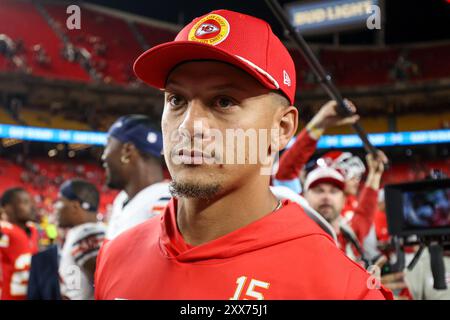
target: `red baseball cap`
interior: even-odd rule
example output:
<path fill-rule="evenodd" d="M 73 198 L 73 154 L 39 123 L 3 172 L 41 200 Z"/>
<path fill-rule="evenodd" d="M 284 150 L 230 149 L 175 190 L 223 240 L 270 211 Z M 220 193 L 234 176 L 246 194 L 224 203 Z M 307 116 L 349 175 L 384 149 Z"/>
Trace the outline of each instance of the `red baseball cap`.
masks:
<path fill-rule="evenodd" d="M 179 32 L 174 41 L 161 44 L 148 50 L 138 57 L 134 64 L 134 71 L 138 78 L 151 86 L 161 89 L 165 87 L 167 77 L 176 66 L 183 62 L 195 60 L 214 60 L 229 63 L 245 71 L 254 77 L 267 88 L 282 91 L 293 105 L 294 101 L 296 86 L 295 65 L 287 49 L 273 33 L 269 24 L 263 20 L 247 15 L 227 10 L 216 10 L 193 20 Z"/>
<path fill-rule="evenodd" d="M 345 180 L 343 175 L 338 171 L 330 167 L 321 167 L 319 166 L 308 174 L 305 181 L 304 186 L 305 191 L 306 191 L 321 183 L 329 183 L 334 185 L 343 191 L 345 187 Z"/>

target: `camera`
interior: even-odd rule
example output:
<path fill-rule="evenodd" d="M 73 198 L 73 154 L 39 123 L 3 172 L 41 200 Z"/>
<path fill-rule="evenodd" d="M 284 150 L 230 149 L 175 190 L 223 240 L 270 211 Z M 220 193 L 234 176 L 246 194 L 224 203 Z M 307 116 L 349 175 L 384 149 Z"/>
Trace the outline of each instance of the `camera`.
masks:
<path fill-rule="evenodd" d="M 434 175 L 431 179 L 418 182 L 385 185 L 385 195 L 386 213 L 389 232 L 392 236 L 392 243 L 396 249 L 397 263 L 394 267 L 398 272 L 404 269 L 404 247 L 416 245 L 420 247 L 407 269 L 412 270 L 419 259 L 424 249 L 428 248 L 430 255 L 430 260 L 434 283 L 433 287 L 438 290 L 443 290 L 447 289 L 445 267 L 443 259 L 444 251 L 448 251 L 450 244 L 450 179 Z"/>
<path fill-rule="evenodd" d="M 386 215 L 387 215 L 389 233 L 394 236 L 409 237 L 407 236 L 428 237 L 438 236 L 444 239 L 450 239 L 450 179 L 429 180 L 415 182 L 389 185 L 385 186 Z"/>

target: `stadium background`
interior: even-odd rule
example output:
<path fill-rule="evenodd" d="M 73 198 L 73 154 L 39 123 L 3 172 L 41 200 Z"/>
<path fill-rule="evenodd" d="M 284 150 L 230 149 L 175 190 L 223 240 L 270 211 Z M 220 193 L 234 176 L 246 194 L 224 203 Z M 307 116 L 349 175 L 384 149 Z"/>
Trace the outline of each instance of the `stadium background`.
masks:
<path fill-rule="evenodd" d="M 0 193 L 11 186 L 23 186 L 34 195 L 39 220 L 52 218 L 52 207 L 59 185 L 69 177 L 81 177 L 95 183 L 102 192 L 100 215 L 106 216 L 116 192 L 104 187 L 104 175 L 100 160 L 105 131 L 119 116 L 132 113 L 150 114 L 158 127 L 162 110 L 161 93 L 145 86 L 133 76 L 132 64 L 136 57 L 147 48 L 173 39 L 184 23 L 212 9 L 224 7 L 261 17 L 271 22 L 276 33 L 281 36 L 282 31 L 262 0 L 248 5 L 235 1 L 150 1 L 106 1 L 76 2 L 81 8 L 81 30 L 66 29 L 67 6 L 75 3 L 59 1 L 0 0 L 0 37 L 14 41 L 14 54 L 9 54 L 6 42 L 2 43 L 0 58 Z M 390 166 L 383 179 L 383 183 L 421 180 L 435 167 L 450 175 L 450 26 L 450 3 L 443 0 L 420 1 L 405 9 L 406 2 L 385 1 L 386 22 L 382 40 L 372 32 L 360 30 L 307 38 L 323 64 L 330 72 L 344 96 L 354 101 L 362 118 L 361 122 L 374 141 L 390 158 Z M 327 98 L 299 53 L 291 44 L 287 43 L 296 63 L 298 87 L 297 101 L 303 126 Z M 349 126 L 330 129 L 319 143 L 318 156 L 331 149 L 349 150 L 364 158 L 364 152 L 354 137 L 342 136 L 354 133 Z"/>

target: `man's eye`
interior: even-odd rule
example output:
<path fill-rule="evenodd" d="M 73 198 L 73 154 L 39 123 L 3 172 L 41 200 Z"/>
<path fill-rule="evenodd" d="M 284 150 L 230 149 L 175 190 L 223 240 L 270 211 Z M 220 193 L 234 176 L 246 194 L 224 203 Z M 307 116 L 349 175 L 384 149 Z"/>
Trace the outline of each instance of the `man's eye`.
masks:
<path fill-rule="evenodd" d="M 216 106 L 221 109 L 226 109 L 231 107 L 237 104 L 232 100 L 228 98 L 224 97 L 221 97 L 216 100 L 215 105 Z"/>
<path fill-rule="evenodd" d="M 184 105 L 185 103 L 185 99 L 180 96 L 175 95 L 168 97 L 168 102 L 174 107 L 179 107 Z"/>

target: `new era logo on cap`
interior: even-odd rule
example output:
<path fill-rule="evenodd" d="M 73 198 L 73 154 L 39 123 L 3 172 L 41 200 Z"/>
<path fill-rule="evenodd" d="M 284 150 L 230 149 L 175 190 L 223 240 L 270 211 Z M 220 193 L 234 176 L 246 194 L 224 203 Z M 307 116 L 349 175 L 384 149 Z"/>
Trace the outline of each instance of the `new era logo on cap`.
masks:
<path fill-rule="evenodd" d="M 288 86 L 291 86 L 291 81 L 288 73 L 284 70 L 283 71 L 283 83 Z"/>
<path fill-rule="evenodd" d="M 293 105 L 294 101 L 296 86 L 296 75 L 294 62 L 287 49 L 273 33 L 269 24 L 262 20 L 254 17 L 227 10 L 217 10 L 196 19 L 183 28 L 177 36 L 174 41 L 159 45 L 148 50 L 137 59 L 134 65 L 134 71 L 139 78 L 148 84 L 163 90 L 167 77 L 174 67 L 183 62 L 198 60 L 211 60 L 220 61 L 234 65 L 256 78 L 261 84 L 270 89 L 282 91 Z"/>

